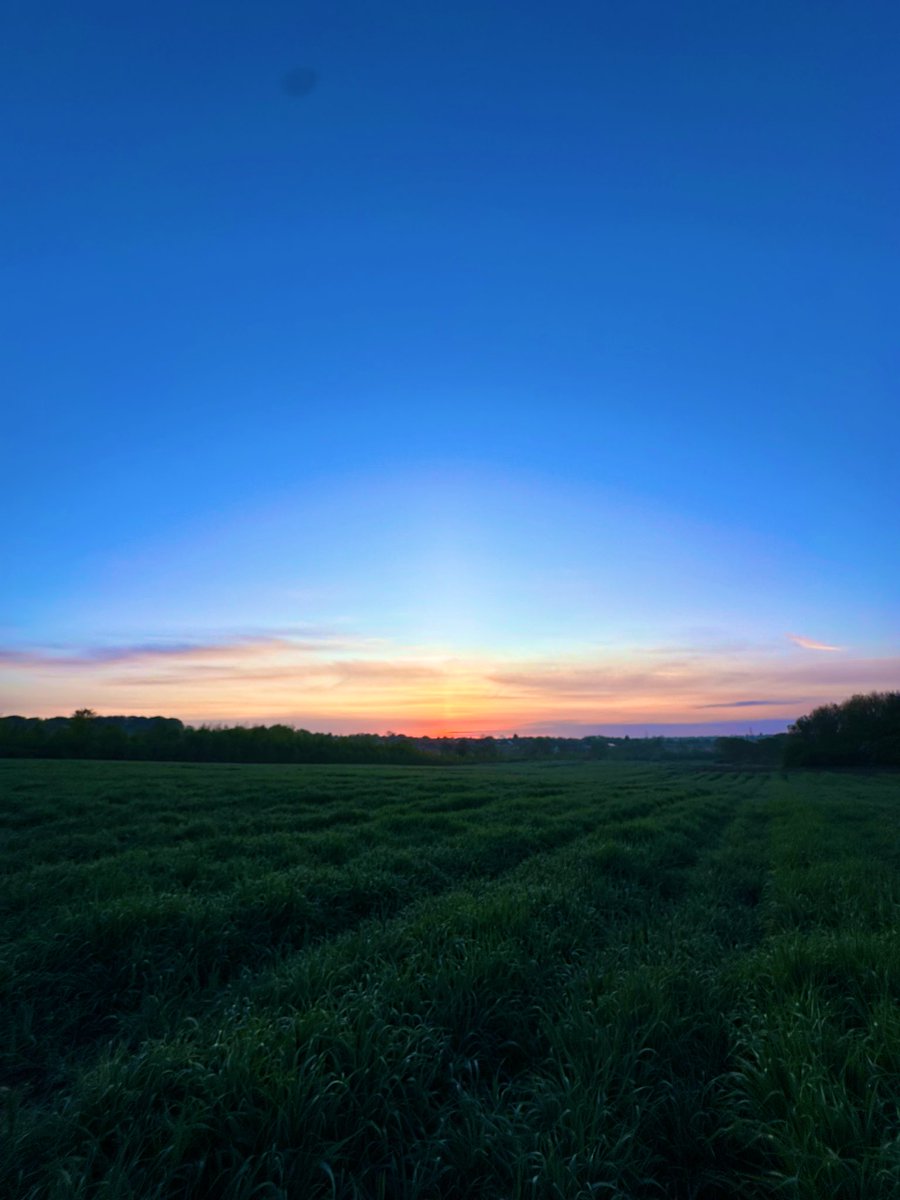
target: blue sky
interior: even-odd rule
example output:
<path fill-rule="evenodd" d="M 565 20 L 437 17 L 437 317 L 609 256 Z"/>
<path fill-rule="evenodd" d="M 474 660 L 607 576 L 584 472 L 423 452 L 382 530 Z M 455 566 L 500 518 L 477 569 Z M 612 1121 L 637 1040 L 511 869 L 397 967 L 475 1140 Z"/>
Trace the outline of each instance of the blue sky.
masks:
<path fill-rule="evenodd" d="M 900 11 L 895 5 L 628 3 L 482 5 L 221 3 L 12 4 L 1 56 L 5 115 L 4 474 L 11 512 L 3 530 L 0 710 L 49 713 L 88 703 L 104 712 L 162 710 L 194 719 L 294 719 L 315 727 L 495 729 L 744 720 L 750 701 L 775 724 L 852 691 L 897 685 L 900 597 L 897 534 L 897 246 Z M 144 671 L 149 646 L 165 680 Z"/>

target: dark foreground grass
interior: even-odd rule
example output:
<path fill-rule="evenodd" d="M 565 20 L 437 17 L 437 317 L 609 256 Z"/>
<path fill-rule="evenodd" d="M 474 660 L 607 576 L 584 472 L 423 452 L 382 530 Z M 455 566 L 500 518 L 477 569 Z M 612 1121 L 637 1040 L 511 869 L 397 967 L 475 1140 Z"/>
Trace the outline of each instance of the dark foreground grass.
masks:
<path fill-rule="evenodd" d="M 460 769 L 208 766 L 1 762 L 4 954 L 0 972 L 0 1194 L 17 1198 L 408 1198 L 771 1197 L 876 1199 L 900 1196 L 900 838 L 897 776 L 742 774 L 642 766 L 508 766 Z"/>

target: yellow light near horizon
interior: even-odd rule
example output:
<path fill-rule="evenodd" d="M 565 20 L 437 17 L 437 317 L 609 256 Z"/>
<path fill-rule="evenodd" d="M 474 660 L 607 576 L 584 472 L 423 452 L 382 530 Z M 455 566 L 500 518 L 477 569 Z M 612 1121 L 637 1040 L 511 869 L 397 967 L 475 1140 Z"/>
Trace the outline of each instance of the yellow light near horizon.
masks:
<path fill-rule="evenodd" d="M 455 655 L 442 646 L 356 639 L 307 640 L 271 637 L 192 646 L 140 646 L 105 657 L 62 656 L 54 651 L 21 656 L 4 673 L 15 687 L 19 711 L 36 715 L 61 715 L 87 705 L 104 714 L 161 713 L 193 723 L 284 723 L 333 731 L 397 731 L 435 736 L 478 736 L 541 728 L 596 729 L 608 724 L 685 724 L 770 718 L 790 720 L 837 695 L 880 689 L 896 678 L 896 660 L 855 660 L 837 653 L 820 655 L 715 653 L 688 658 L 638 646 L 616 652 L 550 654 L 545 648 L 531 656 L 473 650 Z"/>

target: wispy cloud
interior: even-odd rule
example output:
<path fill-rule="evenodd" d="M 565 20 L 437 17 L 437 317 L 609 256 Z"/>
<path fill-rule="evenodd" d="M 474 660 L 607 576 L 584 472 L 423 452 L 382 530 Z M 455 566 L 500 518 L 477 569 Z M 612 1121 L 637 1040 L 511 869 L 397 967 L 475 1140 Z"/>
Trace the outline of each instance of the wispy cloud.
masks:
<path fill-rule="evenodd" d="M 835 652 L 840 652 L 844 650 L 844 647 L 827 644 L 792 633 L 787 635 L 790 641 L 801 648 L 814 651 Z"/>
<path fill-rule="evenodd" d="M 219 632 L 210 637 L 146 638 L 115 644 L 26 646 L 9 643 L 0 650 L 0 672 L 4 677 L 3 709 L 52 715 L 85 706 L 108 712 L 159 710 L 190 721 L 274 719 L 334 730 L 354 725 L 371 729 L 505 731 L 542 727 L 549 732 L 582 725 L 591 731 L 621 725 L 693 723 L 706 716 L 710 728 L 754 711 L 754 726 L 777 717 L 792 720 L 821 703 L 842 699 L 854 692 L 895 687 L 900 677 L 898 658 L 860 659 L 849 654 L 798 654 L 731 649 L 702 655 L 627 648 L 516 655 L 454 654 L 430 644 L 302 630 L 292 636 L 280 629 Z"/>
<path fill-rule="evenodd" d="M 741 720 L 705 720 L 701 722 L 672 721 L 668 722 L 618 722 L 606 720 L 599 722 L 573 721 L 542 721 L 520 726 L 517 731 L 521 735 L 541 735 L 578 737 L 604 735 L 613 737 L 628 736 L 635 738 L 663 736 L 678 737 L 741 735 L 747 732 L 746 718 Z M 753 727 L 756 732 L 772 734 L 784 731 L 790 721 L 777 718 L 762 718 L 754 720 Z"/>
<path fill-rule="evenodd" d="M 613 697 L 629 690 L 647 689 L 657 681 L 662 672 L 624 670 L 601 665 L 587 668 L 572 667 L 568 669 L 547 668 L 537 664 L 524 670 L 496 672 L 487 676 L 488 680 L 507 694 L 524 694 L 581 697 L 595 699 Z"/>
<path fill-rule="evenodd" d="M 323 650 L 349 647 L 356 643 L 331 638 L 301 640 L 289 637 L 253 635 L 206 641 L 155 641 L 116 645 L 100 645 L 62 650 L 39 648 L 0 648 L 0 664 L 16 665 L 30 668 L 79 669 L 117 665 L 145 664 L 157 661 L 187 664 L 209 659 L 254 659 L 283 652 L 316 654 Z"/>
<path fill-rule="evenodd" d="M 35 656 L 30 652 L 5 648 L 0 648 L 0 664 L 4 664 L 12 666 L 35 666 Z"/>
<path fill-rule="evenodd" d="M 401 661 L 359 661 L 336 659 L 309 659 L 296 662 L 262 668 L 239 660 L 217 664 L 191 662 L 179 663 L 173 669 L 145 675 L 123 674 L 110 678 L 109 683 L 117 687 L 142 686 L 168 686 L 217 681 L 221 683 L 286 685 L 307 690 L 331 690 L 344 687 L 371 686 L 382 689 L 439 683 L 445 676 L 440 670 L 430 665 Z"/>

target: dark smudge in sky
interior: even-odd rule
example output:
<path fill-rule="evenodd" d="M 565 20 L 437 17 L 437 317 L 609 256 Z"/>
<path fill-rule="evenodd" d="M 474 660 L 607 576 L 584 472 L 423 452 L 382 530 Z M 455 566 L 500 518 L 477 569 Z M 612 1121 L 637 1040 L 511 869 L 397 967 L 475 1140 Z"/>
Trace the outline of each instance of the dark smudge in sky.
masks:
<path fill-rule="evenodd" d="M 285 73 L 282 77 L 282 86 L 285 93 L 294 98 L 301 98 L 310 94 L 318 84 L 318 73 L 310 67 L 298 66 Z"/>

